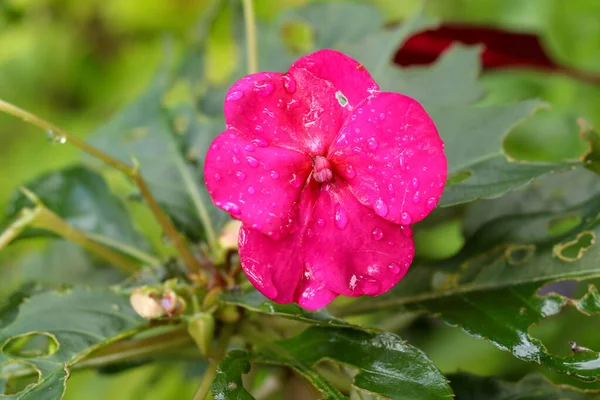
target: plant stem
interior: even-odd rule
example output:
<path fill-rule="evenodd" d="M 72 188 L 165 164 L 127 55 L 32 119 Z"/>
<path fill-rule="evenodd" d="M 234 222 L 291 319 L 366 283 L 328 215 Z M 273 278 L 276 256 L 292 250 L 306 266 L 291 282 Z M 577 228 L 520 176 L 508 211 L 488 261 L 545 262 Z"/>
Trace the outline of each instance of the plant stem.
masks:
<path fill-rule="evenodd" d="M 214 360 L 210 360 L 208 364 L 206 372 L 204 374 L 200 384 L 197 390 L 194 395 L 193 400 L 204 400 L 210 390 L 213 381 L 217 374 L 218 362 Z"/>
<path fill-rule="evenodd" d="M 158 267 L 161 263 L 160 259 L 137 248 L 124 244 L 117 240 L 112 239 L 108 237 L 88 232 L 86 232 L 86 236 L 92 240 L 99 243 L 117 250 L 142 262 L 150 266 L 154 267 Z"/>
<path fill-rule="evenodd" d="M 36 207 L 36 209 L 27 209 L 23 210 L 17 219 L 10 224 L 7 228 L 0 236 L 0 250 L 6 246 L 10 243 L 28 226 L 35 220 L 39 213 L 39 211 Z"/>
<path fill-rule="evenodd" d="M 253 8 L 253 0 L 242 0 L 243 2 L 244 15 L 246 31 L 247 54 L 248 66 L 248 73 L 251 74 L 258 72 L 258 59 L 257 42 L 256 27 L 255 16 Z"/>
<path fill-rule="evenodd" d="M 235 330 L 235 325 L 231 324 L 225 324 L 221 331 L 221 335 L 218 342 L 214 358 L 210 359 L 207 369 L 193 398 L 193 400 L 204 400 L 209 392 L 212 384 L 217 374 L 218 365 L 225 356 L 229 342 Z"/>
<path fill-rule="evenodd" d="M 117 253 L 87 237 L 86 233 L 70 225 L 51 211 L 43 206 L 39 206 L 34 210 L 28 209 L 32 213 L 36 213 L 36 217 L 31 221 L 31 226 L 42 228 L 50 231 L 73 242 L 105 259 L 113 265 L 128 273 L 135 273 L 139 271 L 139 265 L 135 262 Z"/>
<path fill-rule="evenodd" d="M 131 178 L 139 188 L 140 192 L 167 236 L 168 236 L 183 259 L 190 272 L 197 272 L 202 268 L 190 250 L 184 243 L 172 222 L 159 205 L 149 189 L 145 181 L 139 172 L 139 168 L 133 167 L 99 150 L 80 139 L 69 134 L 65 131 L 49 122 L 44 120 L 33 114 L 4 101 L 0 99 L 0 110 L 8 114 L 15 116 L 44 130 L 60 136 L 81 150 L 102 161 L 108 165 L 122 172 Z"/>

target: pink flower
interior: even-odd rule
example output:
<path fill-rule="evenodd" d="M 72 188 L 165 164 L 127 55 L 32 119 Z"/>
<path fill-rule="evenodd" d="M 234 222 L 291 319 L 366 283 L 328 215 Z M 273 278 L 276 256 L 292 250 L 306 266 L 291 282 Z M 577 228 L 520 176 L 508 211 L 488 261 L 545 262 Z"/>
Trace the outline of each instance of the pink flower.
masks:
<path fill-rule="evenodd" d="M 424 218 L 436 205 L 443 191 L 447 170 L 443 144 L 431 119 L 419 103 L 401 94 L 381 92 L 367 70 L 355 60 L 337 51 L 322 50 L 301 58 L 293 64 L 287 73 L 258 73 L 239 79 L 228 92 L 224 106 L 227 130 L 216 138 L 209 149 L 205 164 L 205 178 L 208 189 L 216 205 L 243 222 L 239 238 L 239 250 L 243 269 L 249 279 L 262 294 L 278 303 L 296 302 L 308 309 L 320 309 L 338 296 L 379 295 L 389 290 L 405 275 L 413 259 L 414 247 L 410 225 Z"/>

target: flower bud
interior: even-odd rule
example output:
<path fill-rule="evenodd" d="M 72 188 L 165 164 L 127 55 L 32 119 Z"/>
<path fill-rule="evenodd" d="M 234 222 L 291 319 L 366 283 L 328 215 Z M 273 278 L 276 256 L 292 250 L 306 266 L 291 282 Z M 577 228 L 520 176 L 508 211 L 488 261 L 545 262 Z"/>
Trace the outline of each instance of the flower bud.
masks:
<path fill-rule="evenodd" d="M 200 351 L 203 355 L 207 356 L 214 337 L 215 323 L 213 315 L 209 313 L 201 313 L 195 315 L 188 320 L 188 332 L 194 340 Z"/>

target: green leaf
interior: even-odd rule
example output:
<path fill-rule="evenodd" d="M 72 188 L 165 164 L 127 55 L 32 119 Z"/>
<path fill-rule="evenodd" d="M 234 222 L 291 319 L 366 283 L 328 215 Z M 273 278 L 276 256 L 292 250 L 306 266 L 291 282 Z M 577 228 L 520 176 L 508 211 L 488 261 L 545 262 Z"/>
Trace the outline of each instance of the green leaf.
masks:
<path fill-rule="evenodd" d="M 535 163 L 509 161 L 505 155 L 498 155 L 483 161 L 475 163 L 470 167 L 450 176 L 445 190 L 439 203 L 439 207 L 446 207 L 469 202 L 479 199 L 488 199 L 501 196 L 511 190 L 517 189 L 528 184 L 534 179 L 550 173 L 570 170 L 580 163 L 573 162 Z M 453 183 L 452 178 L 456 178 L 457 182 Z"/>
<path fill-rule="evenodd" d="M 46 174 L 22 185 L 38 196 L 45 206 L 76 228 L 109 239 L 143 249 L 149 248 L 149 243 L 133 226 L 129 213 L 122 201 L 112 194 L 103 177 L 90 169 L 83 166 L 74 166 Z M 16 191 L 7 205 L 6 217 L 9 221 L 15 218 L 23 208 L 36 206 L 20 191 Z M 24 232 L 23 236 L 32 237 L 49 235 L 45 232 L 40 230 L 31 230 Z"/>
<path fill-rule="evenodd" d="M 129 336 L 141 330 L 147 324 L 130 308 L 128 296 L 108 290 L 72 289 L 61 292 L 46 292 L 32 297 L 21 305 L 18 316 L 8 325 L 0 331 L 0 387 L 5 386 L 5 391 L 20 374 L 28 374 L 33 371 L 39 373 L 39 379 L 27 386 L 17 393 L 10 393 L 3 397 L 7 399 L 48 399 L 57 400 L 63 397 L 65 383 L 71 367 L 91 352 L 105 345 Z"/>
<path fill-rule="evenodd" d="M 528 332 L 531 326 L 569 306 L 575 307 L 587 316 L 599 313 L 600 298 L 595 287 L 591 286 L 588 293 L 581 299 L 569 299 L 558 294 L 538 295 L 540 288 L 549 283 L 569 279 L 590 279 L 600 277 L 600 268 L 597 262 L 600 252 L 596 239 L 600 232 L 600 220 L 596 217 L 600 211 L 600 195 L 596 194 L 580 205 L 557 208 L 555 204 L 564 204 L 557 196 L 548 202 L 550 210 L 501 216 L 485 223 L 474 232 L 461 252 L 455 258 L 434 264 L 413 266 L 407 275 L 391 292 L 368 304 L 368 310 L 402 306 L 410 310 L 418 310 L 433 314 L 451 325 L 459 326 L 470 335 L 488 340 L 501 349 L 509 351 L 516 357 L 525 361 L 544 365 L 556 371 L 589 381 L 600 379 L 599 354 L 590 350 L 578 350 L 570 357 L 562 358 L 549 353 L 541 341 L 531 337 Z M 523 193 L 524 202 L 528 202 L 532 196 L 527 191 Z M 354 311 L 366 306 L 359 303 L 353 307 Z M 566 178 L 573 178 L 579 175 L 566 174 Z M 562 194 L 568 199 L 570 192 Z"/>
<path fill-rule="evenodd" d="M 401 93 L 417 99 L 426 109 L 432 106 L 447 106 L 468 105 L 482 98 L 485 92 L 479 81 L 481 48 L 477 46 L 468 46 L 457 44 L 451 47 L 442 54 L 437 61 L 429 66 L 423 66 L 404 68 L 400 68 L 391 65 L 378 81 L 382 90 Z"/>
<path fill-rule="evenodd" d="M 600 137 L 597 131 L 586 121 L 581 118 L 578 122 L 580 126 L 580 134 L 581 138 L 587 142 L 589 147 L 587 152 L 582 156 L 582 159 L 585 164 L 586 168 L 600 174 Z"/>
<path fill-rule="evenodd" d="M 463 373 L 450 375 L 449 379 L 456 395 L 457 399 L 465 400 L 469 399 L 502 400 L 527 399 L 528 400 L 562 400 L 566 399 L 575 400 L 590 400 L 599 398 L 597 391 L 586 391 L 564 385 L 555 385 L 542 375 L 538 374 L 529 375 L 514 383 L 510 382 L 505 382 L 492 377 L 481 377 L 474 375 Z"/>
<path fill-rule="evenodd" d="M 211 392 L 216 400 L 221 399 L 253 400 L 254 398 L 244 388 L 242 380 L 242 375 L 250 371 L 251 366 L 246 352 L 240 350 L 236 350 L 229 353 L 227 357 L 219 364 L 217 375 L 211 387 Z"/>
<path fill-rule="evenodd" d="M 256 361 L 287 365 L 295 369 L 310 381 L 329 398 L 335 399 L 342 398 L 340 394 L 324 381 L 315 368 L 322 360 L 330 360 L 357 369 L 358 373 L 354 378 L 353 386 L 362 391 L 391 398 L 414 399 L 435 399 L 452 397 L 452 391 L 448 385 L 446 379 L 423 352 L 405 342 L 399 337 L 390 333 L 382 333 L 378 334 L 352 329 L 317 327 L 310 327 L 298 336 L 280 341 L 264 347 L 261 354 L 256 357 Z"/>
<path fill-rule="evenodd" d="M 106 124 L 91 135 L 89 139 L 90 143 L 100 149 L 125 162 L 131 162 L 132 156 L 140 166 L 142 175 L 149 185 L 152 192 L 166 212 L 172 217 L 179 228 L 192 238 L 198 238 L 198 234 L 203 231 L 200 221 L 200 210 L 204 207 L 213 211 L 214 207 L 205 206 L 202 194 L 204 190 L 201 177 L 183 153 L 175 126 L 194 126 L 195 120 L 188 114 L 179 114 L 171 115 L 161 102 L 170 85 L 167 73 L 162 72 L 148 90 Z M 212 135 L 212 132 L 200 131 L 196 135 Z"/>
<path fill-rule="evenodd" d="M 317 325 L 321 325 L 341 327 L 349 327 L 353 326 L 341 319 L 331 316 L 325 309 L 314 312 L 308 311 L 295 304 L 279 304 L 269 300 L 256 290 L 252 290 L 247 292 L 235 291 L 226 292 L 222 294 L 219 300 L 222 304 L 226 304 L 238 306 L 251 311 L 263 314 L 273 315 Z"/>

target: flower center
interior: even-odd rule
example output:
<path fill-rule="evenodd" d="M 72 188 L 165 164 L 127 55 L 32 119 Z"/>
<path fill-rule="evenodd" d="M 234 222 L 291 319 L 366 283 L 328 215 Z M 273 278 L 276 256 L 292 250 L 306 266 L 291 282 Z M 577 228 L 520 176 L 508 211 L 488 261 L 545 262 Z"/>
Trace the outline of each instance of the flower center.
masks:
<path fill-rule="evenodd" d="M 316 181 L 320 183 L 332 181 L 333 175 L 329 161 L 325 157 L 321 156 L 317 156 L 314 160 L 313 173 L 313 177 Z"/>

